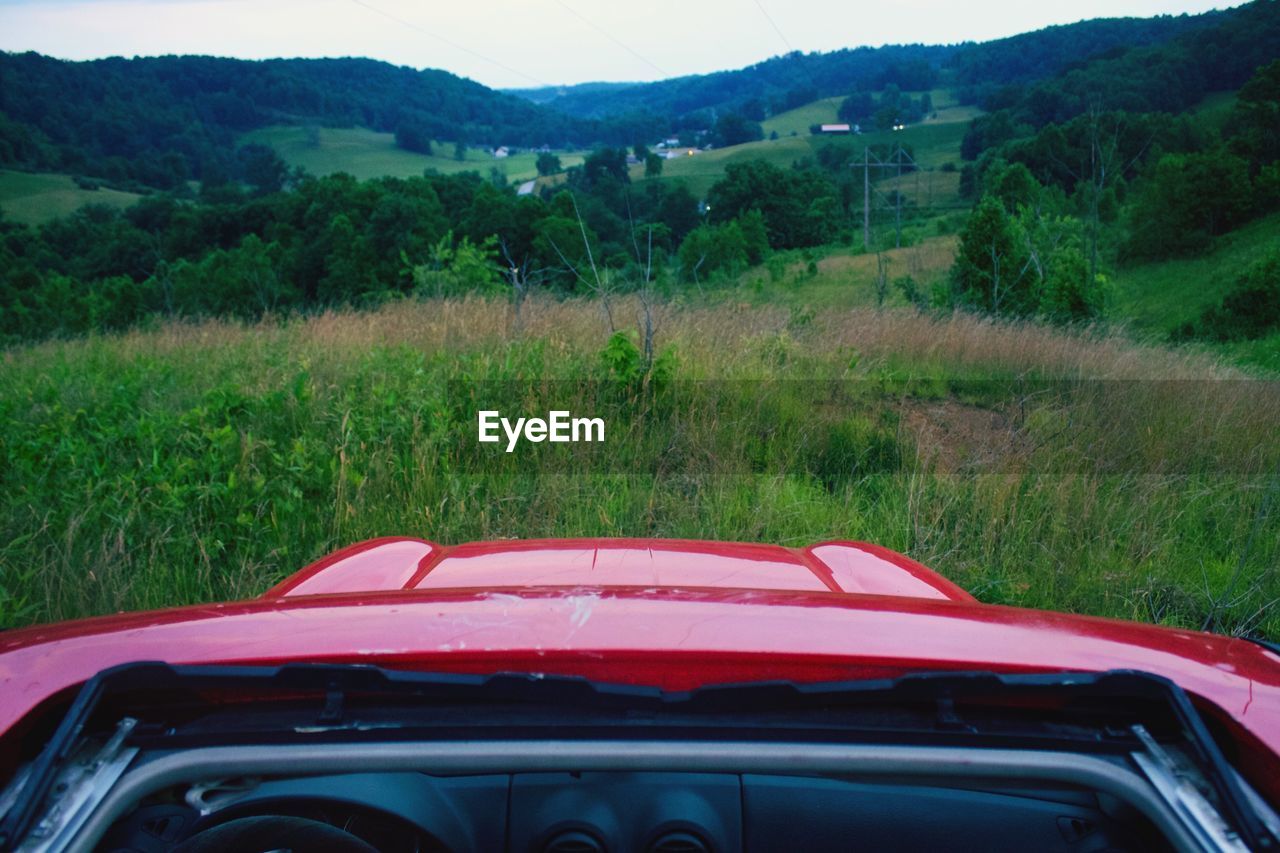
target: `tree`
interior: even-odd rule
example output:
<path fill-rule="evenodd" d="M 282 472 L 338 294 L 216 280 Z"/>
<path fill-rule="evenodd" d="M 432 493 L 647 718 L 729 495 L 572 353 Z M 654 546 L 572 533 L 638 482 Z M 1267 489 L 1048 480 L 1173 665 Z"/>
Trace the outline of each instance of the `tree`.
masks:
<path fill-rule="evenodd" d="M 606 147 L 592 152 L 585 160 L 580 170 L 581 184 L 585 189 L 593 189 L 605 181 L 611 180 L 620 184 L 627 184 L 630 180 L 626 149 Z"/>
<path fill-rule="evenodd" d="M 459 162 L 463 162 L 466 160 L 467 150 L 467 144 L 460 140 L 455 143 L 454 150 L 454 159 Z"/>
<path fill-rule="evenodd" d="M 536 159 L 536 165 L 537 173 L 541 176 L 548 176 L 560 173 L 562 170 L 562 166 L 560 158 L 554 154 L 549 152 L 541 152 Z"/>
<path fill-rule="evenodd" d="M 984 175 L 984 184 L 987 194 L 992 195 L 999 199 L 1009 213 L 1015 214 L 1020 207 L 1037 207 L 1043 189 L 1025 165 L 1021 163 L 1008 163 L 1002 160 L 997 160 L 988 167 Z"/>
<path fill-rule="evenodd" d="M 712 221 L 723 223 L 740 217 L 754 208 L 762 214 L 771 247 L 778 249 L 800 248 L 818 245 L 829 241 L 834 231 L 838 206 L 834 185 L 817 169 L 794 169 L 786 171 L 766 161 L 754 160 L 727 165 L 723 179 L 712 186 L 707 196 Z"/>
<path fill-rule="evenodd" d="M 1243 221 L 1250 213 L 1251 199 L 1247 163 L 1239 157 L 1218 150 L 1201 153 L 1164 155 L 1142 184 L 1131 211 L 1129 239 L 1124 249 L 1130 257 L 1161 257 L 1186 254 L 1204 248 L 1213 236 L 1223 233 Z"/>
<path fill-rule="evenodd" d="M 1040 289 L 1039 312 L 1044 318 L 1055 322 L 1066 323 L 1091 320 L 1101 315 L 1104 307 L 1104 289 L 1098 276 L 1091 278 L 1087 258 L 1077 241 L 1055 248 L 1050 254 L 1044 268 L 1044 277 Z"/>
<path fill-rule="evenodd" d="M 1280 251 L 1272 250 L 1269 254 L 1253 264 L 1237 277 L 1233 287 L 1220 304 L 1204 310 L 1198 324 L 1187 324 L 1177 331 L 1176 337 L 1201 337 L 1223 342 L 1258 339 L 1280 329 Z"/>
<path fill-rule="evenodd" d="M 706 224 L 698 227 L 687 236 L 681 245 L 678 254 L 681 274 L 699 284 L 703 280 L 718 273 L 732 275 L 744 269 L 749 261 L 747 241 L 737 220 L 720 225 Z"/>
<path fill-rule="evenodd" d="M 273 148 L 257 144 L 250 144 L 241 148 L 238 153 L 245 180 L 260 194 L 276 192 L 282 189 L 289 172 L 288 167 Z"/>
<path fill-rule="evenodd" d="M 432 248 L 429 263 L 414 265 L 410 271 L 415 293 L 420 296 L 441 297 L 471 294 L 496 294 L 506 290 L 497 258 L 497 238 L 490 237 L 477 246 L 465 237 L 454 245 L 453 236 L 450 232 Z"/>
<path fill-rule="evenodd" d="M 1233 150 L 1247 157 L 1255 164 L 1264 165 L 1280 160 L 1280 59 L 1262 68 L 1240 89 L 1231 123 L 1232 135 L 1231 143 Z"/>
<path fill-rule="evenodd" d="M 718 147 L 727 147 L 763 139 L 764 134 L 760 124 L 750 121 L 739 114 L 731 112 L 726 112 L 717 120 L 714 131 L 714 138 Z"/>
<path fill-rule="evenodd" d="M 852 124 L 858 124 L 868 121 L 873 115 L 875 111 L 875 103 L 873 95 L 866 91 L 858 91 L 845 98 L 838 110 L 838 116 L 841 121 Z"/>
<path fill-rule="evenodd" d="M 988 313 L 1024 316 L 1034 313 L 1038 305 L 1038 294 L 1033 293 L 1031 260 L 1018 225 L 1008 214 L 1000 200 L 992 196 L 984 196 L 970 217 L 961 235 L 960 243 L 950 275 L 951 296 L 956 303 Z"/>
<path fill-rule="evenodd" d="M 429 132 L 421 122 L 410 119 L 401 122 L 397 127 L 395 133 L 396 145 L 405 150 L 430 156 L 433 152 L 432 143 Z"/>
<path fill-rule="evenodd" d="M 660 176 L 663 172 L 664 162 L 663 158 L 659 155 L 653 152 L 649 152 L 644 159 L 646 178 L 652 178 Z"/>

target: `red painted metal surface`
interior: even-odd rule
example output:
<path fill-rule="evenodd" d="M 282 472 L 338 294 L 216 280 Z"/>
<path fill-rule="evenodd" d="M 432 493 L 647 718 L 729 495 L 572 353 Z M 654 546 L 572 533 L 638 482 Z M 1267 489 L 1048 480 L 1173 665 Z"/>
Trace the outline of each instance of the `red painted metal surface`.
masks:
<path fill-rule="evenodd" d="M 839 592 L 973 601 L 969 594 L 926 567 L 898 553 L 868 543 L 828 542 L 799 551 L 772 545 L 648 539 L 578 539 L 483 542 L 446 547 L 414 538 L 387 538 L 356 544 L 305 568 L 266 593 L 265 598 L 307 595 L 422 589 L 479 588 L 518 586 L 613 586 L 756 589 Z"/>
<path fill-rule="evenodd" d="M 978 604 L 925 567 L 870 545 L 829 543 L 801 551 L 761 546 L 602 540 L 598 542 L 497 543 L 448 549 L 413 540 L 394 540 L 347 550 L 295 576 L 261 600 L 81 620 L 0 634 L 0 732 L 7 731 L 38 704 L 109 666 L 140 660 L 198 663 L 276 664 L 294 661 L 359 662 L 395 667 L 464 672 L 534 671 L 682 689 L 718 682 L 782 678 L 803 681 L 888 676 L 910 671 L 957 669 L 1028 671 L 1139 669 L 1173 679 L 1240 733 L 1243 742 L 1267 747 L 1260 758 L 1274 779 L 1280 776 L 1280 657 L 1248 641 L 1124 622 Z M 578 565 L 562 577 L 537 556 L 548 552 L 583 553 L 596 551 L 596 573 Z M 343 588 L 338 578 L 359 587 L 367 577 L 394 585 L 391 590 L 302 596 L 297 590 Z M 716 584 L 776 583 L 795 577 L 790 589 L 730 587 Z M 503 553 L 513 568 L 505 577 L 487 555 Z M 450 588 L 451 583 L 503 580 L 492 588 Z M 703 560 L 718 554 L 726 559 L 720 577 Z M 352 558 L 378 553 L 377 572 Z M 667 576 L 668 569 L 686 571 L 698 586 Z"/>
<path fill-rule="evenodd" d="M 844 592 L 871 595 L 890 595 L 973 602 L 974 598 L 967 592 L 921 564 L 901 554 L 870 543 L 828 542 L 806 548 L 804 553 L 828 567 L 838 588 Z"/>
<path fill-rule="evenodd" d="M 828 592 L 831 588 L 800 556 L 785 548 L 762 545 L 728 544 L 719 547 L 703 543 L 662 540 L 548 540 L 527 542 L 475 543 L 448 549 L 413 588 L 426 589 L 528 586 L 610 586 L 735 588 Z"/>
<path fill-rule="evenodd" d="M 264 594 L 263 598 L 308 595 L 364 592 L 405 588 L 423 566 L 439 553 L 440 547 L 423 540 L 401 537 L 390 537 L 363 542 L 338 551 L 304 568 Z"/>

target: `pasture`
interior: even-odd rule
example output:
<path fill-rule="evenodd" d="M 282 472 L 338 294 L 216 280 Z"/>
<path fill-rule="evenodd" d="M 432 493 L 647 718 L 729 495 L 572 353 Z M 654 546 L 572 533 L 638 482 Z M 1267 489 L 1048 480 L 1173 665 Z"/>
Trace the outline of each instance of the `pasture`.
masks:
<path fill-rule="evenodd" d="M 142 197 L 136 194 L 105 188 L 90 190 L 79 187 L 70 175 L 59 174 L 0 171 L 0 214 L 6 219 L 29 225 L 37 225 L 52 219 L 69 215 L 87 205 L 103 205 L 118 209 L 126 208 Z"/>

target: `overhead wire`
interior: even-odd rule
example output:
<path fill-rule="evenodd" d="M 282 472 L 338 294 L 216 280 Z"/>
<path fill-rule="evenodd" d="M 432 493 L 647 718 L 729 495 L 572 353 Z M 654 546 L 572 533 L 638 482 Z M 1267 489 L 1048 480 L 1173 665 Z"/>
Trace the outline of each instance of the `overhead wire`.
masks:
<path fill-rule="evenodd" d="M 622 41 L 600 26 L 577 11 L 562 0 L 556 0 L 558 5 L 592 29 L 635 57 L 642 62 L 655 70 L 664 77 L 672 76 L 666 70 Z"/>
<path fill-rule="evenodd" d="M 498 60 L 458 43 L 387 11 L 374 6 L 362 0 L 349 0 L 354 4 L 444 44 L 454 49 L 486 62 L 507 72 L 530 81 L 547 88 L 554 88 L 553 84 L 514 68 Z"/>
<path fill-rule="evenodd" d="M 787 48 L 789 53 L 794 52 L 794 49 L 790 42 L 760 0 L 753 0 L 754 3 L 774 31 Z"/>

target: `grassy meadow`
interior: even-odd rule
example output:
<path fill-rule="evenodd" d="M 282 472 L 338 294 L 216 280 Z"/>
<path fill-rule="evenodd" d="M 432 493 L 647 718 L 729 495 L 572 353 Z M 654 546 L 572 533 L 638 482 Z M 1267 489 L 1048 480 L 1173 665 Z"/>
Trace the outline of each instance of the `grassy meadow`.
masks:
<path fill-rule="evenodd" d="M 29 173 L 0 170 L 0 214 L 5 219 L 24 224 L 37 225 L 55 218 L 69 215 L 85 205 L 99 204 L 123 210 L 138 201 L 140 195 L 106 188 L 91 190 L 80 188 L 71 176 L 59 174 Z"/>
<path fill-rule="evenodd" d="M 803 544 L 836 537 L 876 541 L 929 563 L 985 601 L 1280 637 L 1279 532 L 1274 507 L 1280 391 L 1204 354 L 1141 346 L 1108 334 L 886 308 L 755 304 L 726 297 L 658 302 L 655 317 L 666 374 L 646 386 L 635 383 L 624 346 L 602 359 L 611 330 L 601 302 L 544 297 L 527 300 L 518 318 L 506 300 L 402 301 L 371 312 L 329 313 L 252 325 L 212 320 L 5 350 L 0 413 L 0 623 L 14 625 L 117 611 L 258 595 L 275 581 L 333 548 L 367 537 L 400 533 L 453 542 L 484 538 L 554 536 L 672 536 Z M 607 450 L 587 458 L 557 457 L 561 445 L 508 456 L 474 441 L 476 403 L 495 386 L 528 415 L 554 402 L 609 421 Z M 635 328 L 641 303 L 618 295 L 609 304 L 616 325 Z"/>
<path fill-rule="evenodd" d="M 905 221 L 902 247 L 865 255 L 859 231 L 823 248 L 774 253 L 763 266 L 658 299 L 654 312 L 660 370 L 649 382 L 637 381 L 638 350 L 609 338 L 641 326 L 641 302 L 616 294 L 608 302 L 534 295 L 517 311 L 505 299 L 402 300 L 371 311 L 340 311 L 262 321 L 162 322 L 134 332 L 0 349 L 0 627 L 137 609 L 253 596 L 320 555 L 363 538 L 404 533 L 448 543 L 502 537 L 607 536 L 689 537 L 802 545 L 830 538 L 866 539 L 909 553 L 990 603 L 1046 608 L 1280 639 L 1280 442 L 1280 383 L 1280 337 L 1214 348 L 1167 345 L 1168 332 L 1226 294 L 1237 272 L 1277 243 L 1274 215 L 1220 238 L 1204 257 L 1119 268 L 1111 276 L 1106 328 L 1072 329 L 917 311 L 895 287 L 878 297 L 873 284 L 882 259 L 887 281 L 910 275 L 924 293 L 946 277 L 955 256 L 959 174 L 939 170 L 959 160 L 959 144 L 972 113 L 938 91 L 936 117 L 897 133 L 867 133 L 858 141 L 909 143 L 925 172 L 880 181 L 934 215 Z M 501 168 L 513 182 L 534 177 L 532 154 L 500 160 L 472 149 L 464 162 L 402 151 L 389 134 L 277 126 L 247 135 L 318 175 L 343 170 L 359 178 Z M 495 395 L 512 411 L 531 416 L 555 407 L 607 418 L 610 442 L 601 452 L 489 452 L 475 443 L 475 411 Z M 809 124 L 832 120 L 839 100 L 830 98 L 769 120 L 780 137 L 666 161 L 662 180 L 683 180 L 701 196 L 731 163 L 763 158 L 785 167 L 816 152 Z M 0 204 L 7 218 L 47 218 L 89 201 L 125 205 L 125 194 L 80 191 L 68 177 L 0 174 Z M 893 236 L 883 210 L 874 225 L 881 247 Z"/>
<path fill-rule="evenodd" d="M 831 142 L 834 137 L 811 135 L 809 129 L 811 124 L 835 121 L 840 98 L 817 101 L 762 122 L 766 138 L 759 141 L 705 151 L 664 161 L 663 174 L 656 180 L 683 180 L 695 194 L 702 196 L 721 178 L 728 164 L 753 160 L 764 160 L 786 169 L 797 161 L 814 157 L 820 147 Z M 858 144 L 889 145 L 900 142 L 912 148 L 916 161 L 923 170 L 936 170 L 948 162 L 960 166 L 960 144 L 970 120 L 979 113 L 976 109 L 954 105 L 945 89 L 933 94 L 941 100 L 937 115 L 902 131 L 872 131 L 856 136 Z M 959 174 L 931 171 L 918 182 L 913 177 L 901 179 L 904 196 L 918 195 L 921 203 L 949 204 L 958 199 Z M 631 175 L 633 182 L 645 180 L 643 166 L 634 166 Z M 881 193 L 894 188 L 893 179 L 879 185 Z M 778 139 L 767 138 L 776 130 Z"/>
<path fill-rule="evenodd" d="M 486 175 L 495 168 L 503 172 L 510 181 L 528 181 L 537 177 L 536 154 L 523 152 L 500 160 L 478 148 L 469 148 L 462 162 L 453 157 L 454 146 L 450 143 L 439 143 L 434 146 L 434 155 L 428 156 L 401 149 L 396 145 L 394 135 L 361 128 L 310 128 L 299 126 L 274 126 L 249 132 L 242 137 L 242 143 L 256 143 L 273 147 L 290 166 L 300 166 L 316 176 L 345 172 L 359 179 L 418 176 L 430 168 L 445 174 L 476 170 Z M 573 152 L 557 152 L 564 167 L 580 165 L 585 155 Z"/>
<path fill-rule="evenodd" d="M 1272 214 L 1215 239 L 1210 252 L 1190 258 L 1178 258 L 1149 263 L 1121 266 L 1114 274 L 1109 308 L 1112 315 L 1126 324 L 1138 335 L 1164 339 L 1181 324 L 1195 320 L 1207 308 L 1219 302 L 1229 292 L 1242 271 L 1280 247 L 1280 215 Z M 1217 345 L 1216 350 L 1239 362 L 1280 372 L 1280 333 L 1262 339 Z"/>
<path fill-rule="evenodd" d="M 812 124 L 838 123 L 838 111 L 844 97 L 833 97 L 818 100 L 768 118 L 761 123 L 766 137 L 774 133 L 783 136 L 797 135 L 804 136 L 809 135 Z"/>

